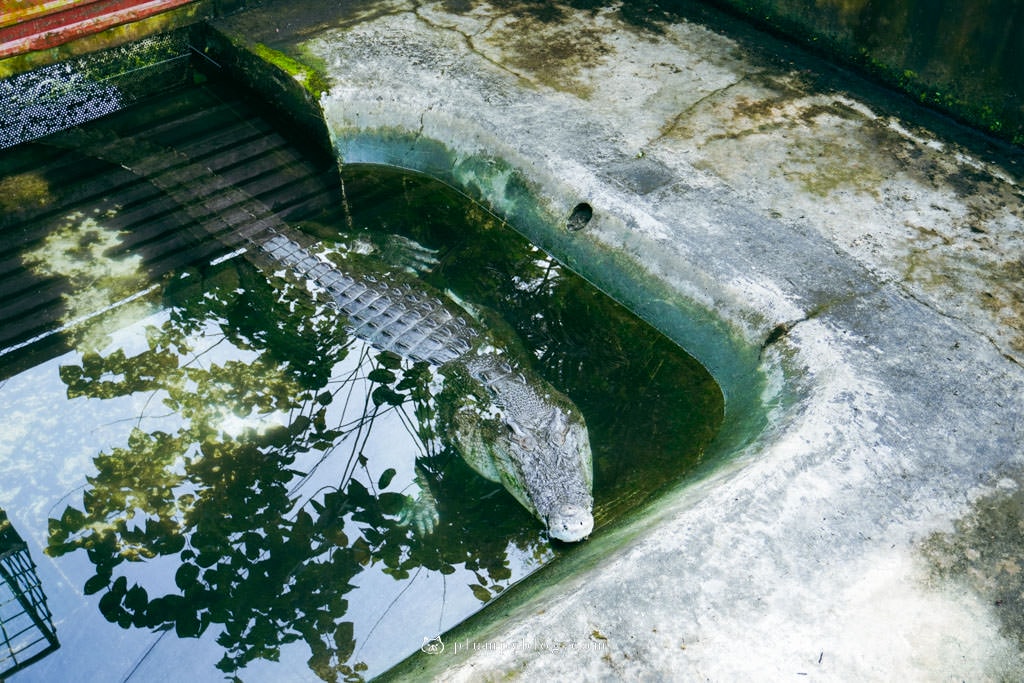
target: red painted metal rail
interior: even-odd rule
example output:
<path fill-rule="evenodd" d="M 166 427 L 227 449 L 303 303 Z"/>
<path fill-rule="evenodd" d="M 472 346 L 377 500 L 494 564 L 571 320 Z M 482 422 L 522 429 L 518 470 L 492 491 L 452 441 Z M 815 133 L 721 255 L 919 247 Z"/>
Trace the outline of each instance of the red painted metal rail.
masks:
<path fill-rule="evenodd" d="M 53 47 L 118 26 L 134 22 L 189 4 L 195 0 L 0 0 L 0 58 Z"/>

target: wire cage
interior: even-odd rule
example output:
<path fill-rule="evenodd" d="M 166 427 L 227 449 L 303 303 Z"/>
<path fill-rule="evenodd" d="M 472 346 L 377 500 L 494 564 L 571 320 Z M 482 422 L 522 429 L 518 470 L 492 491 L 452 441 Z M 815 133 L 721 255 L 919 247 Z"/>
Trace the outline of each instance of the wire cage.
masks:
<path fill-rule="evenodd" d="M 59 648 L 59 644 L 44 593 L 26 544 L 9 521 L 4 510 L 0 508 L 0 679 L 24 668 Z"/>

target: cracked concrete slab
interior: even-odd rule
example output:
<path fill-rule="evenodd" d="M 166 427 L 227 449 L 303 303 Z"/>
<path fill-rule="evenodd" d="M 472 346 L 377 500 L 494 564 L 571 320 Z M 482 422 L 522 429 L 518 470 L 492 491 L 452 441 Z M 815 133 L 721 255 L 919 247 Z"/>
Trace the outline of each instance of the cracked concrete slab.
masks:
<path fill-rule="evenodd" d="M 675 15 L 656 5 L 527 4 L 510 1 L 393 2 L 314 9 L 306 2 L 272 5 L 216 25 L 241 43 L 263 42 L 318 69 L 331 85 L 319 102 L 341 162 L 389 163 L 431 174 L 466 191 L 684 345 L 717 375 L 727 398 L 727 420 L 715 463 L 638 514 L 615 523 L 448 635 L 445 654 L 413 657 L 392 674 L 397 677 L 469 680 L 512 678 L 771 680 L 805 675 L 822 680 L 1016 680 L 1024 676 L 1024 595 L 1019 592 L 1024 516 L 1019 493 L 1024 462 L 1020 395 L 1024 386 L 1021 153 L 974 135 L 796 51 L 709 12 Z M 585 230 L 570 233 L 561 226 L 581 200 L 595 209 Z"/>

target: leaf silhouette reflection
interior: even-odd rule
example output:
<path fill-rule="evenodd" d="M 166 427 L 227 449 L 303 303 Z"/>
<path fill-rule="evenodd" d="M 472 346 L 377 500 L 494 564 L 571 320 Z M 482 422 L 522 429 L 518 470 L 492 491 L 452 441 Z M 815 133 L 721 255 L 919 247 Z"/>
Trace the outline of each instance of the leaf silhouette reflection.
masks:
<path fill-rule="evenodd" d="M 481 479 L 439 444 L 434 418 L 438 413 L 428 366 L 405 363 L 392 354 L 374 352 L 347 337 L 340 318 L 321 308 L 304 290 L 283 281 L 271 282 L 248 265 L 228 263 L 205 272 L 191 271 L 176 278 L 165 290 L 166 321 L 146 329 L 144 348 L 83 354 L 79 363 L 60 367 L 69 398 L 100 400 L 134 397 L 142 407 L 125 445 L 98 453 L 79 507 L 70 504 L 57 519 L 50 519 L 48 554 L 54 557 L 84 549 L 96 572 L 83 585 L 106 619 L 123 627 L 170 631 L 183 638 L 198 637 L 214 628 L 224 653 L 217 668 L 233 675 L 258 658 L 275 661 L 290 643 L 306 643 L 309 667 L 323 680 L 358 679 L 369 667 L 359 657 L 349 596 L 359 575 L 372 567 L 401 582 L 423 571 L 452 574 L 458 566 L 476 575 L 468 590 L 482 602 L 490 599 L 512 579 L 508 551 L 513 545 L 541 562 L 550 550 L 527 515 L 494 485 Z M 389 416 L 403 426 L 413 444 L 406 469 L 377 466 L 368 454 L 375 424 Z M 442 523 L 422 539 L 399 520 L 418 483 L 426 480 L 440 506 Z"/>

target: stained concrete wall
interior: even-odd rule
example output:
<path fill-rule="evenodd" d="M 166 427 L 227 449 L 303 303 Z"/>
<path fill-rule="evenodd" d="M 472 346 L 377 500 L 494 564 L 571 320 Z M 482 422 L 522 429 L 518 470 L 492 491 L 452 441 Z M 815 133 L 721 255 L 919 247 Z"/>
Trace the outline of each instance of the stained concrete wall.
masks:
<path fill-rule="evenodd" d="M 926 104 L 934 106 L 1019 145 L 1024 143 L 1024 5 L 1016 0 L 810 0 L 712 0 L 717 3 L 838 58 L 864 68 Z"/>

